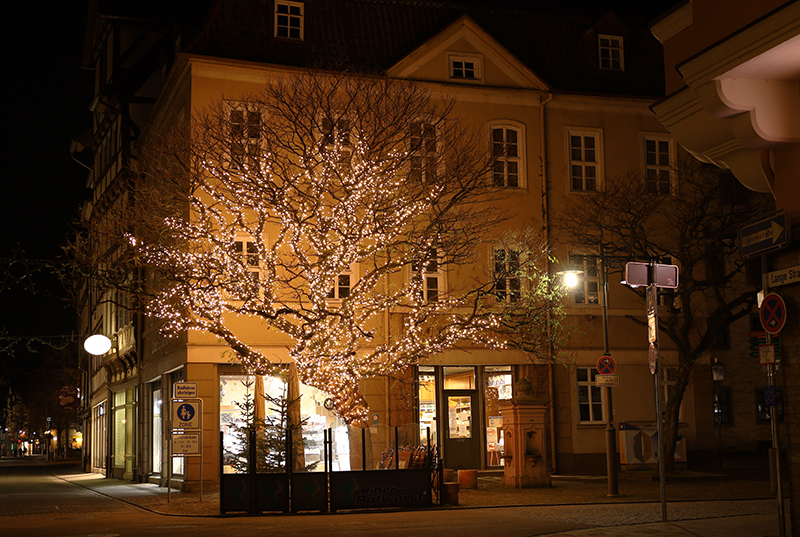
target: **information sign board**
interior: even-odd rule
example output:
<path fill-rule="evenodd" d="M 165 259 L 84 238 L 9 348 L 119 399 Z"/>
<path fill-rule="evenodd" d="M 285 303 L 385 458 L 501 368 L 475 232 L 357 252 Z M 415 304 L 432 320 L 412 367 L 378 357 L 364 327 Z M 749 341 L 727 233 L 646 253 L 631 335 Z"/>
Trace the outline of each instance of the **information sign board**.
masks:
<path fill-rule="evenodd" d="M 604 375 L 597 375 L 595 378 L 595 383 L 596 387 L 618 387 L 619 383 L 619 375 L 615 374 L 606 374 Z"/>
<path fill-rule="evenodd" d="M 759 351 L 759 362 L 761 365 L 776 364 L 775 347 L 772 343 L 768 345 L 761 345 L 758 347 Z"/>
<path fill-rule="evenodd" d="M 186 399 L 197 398 L 197 382 L 178 382 L 173 385 L 173 397 L 179 399 Z"/>
<path fill-rule="evenodd" d="M 172 454 L 175 456 L 185 456 L 200 455 L 200 433 L 185 433 L 181 434 L 172 434 Z"/>

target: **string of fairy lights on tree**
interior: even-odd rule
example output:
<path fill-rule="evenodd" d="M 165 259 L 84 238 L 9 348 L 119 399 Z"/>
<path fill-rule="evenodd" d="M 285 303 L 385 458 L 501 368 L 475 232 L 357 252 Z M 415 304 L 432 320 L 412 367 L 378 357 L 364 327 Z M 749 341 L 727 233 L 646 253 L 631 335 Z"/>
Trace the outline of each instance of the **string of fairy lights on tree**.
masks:
<path fill-rule="evenodd" d="M 163 320 L 162 332 L 174 335 L 190 329 L 212 333 L 227 344 L 247 371 L 272 372 L 275 361 L 254 342 L 265 340 L 254 329 L 283 335 L 302 382 L 330 394 L 336 413 L 349 423 L 366 421 L 369 407 L 359 388 L 363 379 L 396 373 L 465 342 L 498 350 L 513 346 L 501 328 L 508 325 L 507 304 L 495 300 L 491 273 L 480 279 L 478 270 L 458 286 L 455 281 L 433 301 L 423 299 L 424 277 L 409 277 L 433 247 L 444 254 L 438 265 L 451 274 L 459 265 L 475 266 L 477 253 L 502 217 L 490 207 L 495 191 L 487 185 L 484 153 L 465 140 L 458 124 L 421 89 L 398 83 L 387 92 L 386 81 L 334 80 L 316 75 L 267 87 L 262 94 L 247 100 L 246 112 L 260 119 L 249 124 L 245 139 L 230 141 L 238 127 L 231 124 L 231 106 L 223 102 L 192 125 L 191 162 L 183 171 L 189 182 L 185 213 L 165 218 L 161 223 L 169 240 L 149 241 L 128 237 L 142 264 L 165 275 L 160 288 L 147 303 L 147 313 Z M 419 120 L 435 125 L 437 134 L 437 169 L 422 182 L 408 179 L 420 147 L 408 134 Z M 156 178 L 175 171 L 166 165 L 150 172 Z M 334 130 L 344 125 L 347 132 L 324 132 L 324 124 Z M 346 291 L 331 293 L 346 281 Z"/>

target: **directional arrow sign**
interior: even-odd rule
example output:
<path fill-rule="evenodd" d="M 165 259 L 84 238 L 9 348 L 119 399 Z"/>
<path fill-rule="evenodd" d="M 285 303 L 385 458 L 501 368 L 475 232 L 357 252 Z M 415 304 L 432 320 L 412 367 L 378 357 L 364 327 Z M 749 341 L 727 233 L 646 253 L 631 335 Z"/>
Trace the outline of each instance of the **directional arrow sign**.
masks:
<path fill-rule="evenodd" d="M 787 211 L 780 211 L 773 216 L 742 226 L 739 231 L 739 242 L 740 252 L 743 257 L 747 257 L 775 249 L 779 249 L 788 245 L 790 241 L 790 229 Z"/>

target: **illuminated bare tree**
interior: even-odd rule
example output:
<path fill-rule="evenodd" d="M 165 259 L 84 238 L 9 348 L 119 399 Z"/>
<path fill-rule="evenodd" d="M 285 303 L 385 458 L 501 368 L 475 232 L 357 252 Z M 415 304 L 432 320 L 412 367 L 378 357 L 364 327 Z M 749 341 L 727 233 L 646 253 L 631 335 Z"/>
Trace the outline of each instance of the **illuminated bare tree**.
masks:
<path fill-rule="evenodd" d="M 497 225 L 507 220 L 503 192 L 490 184 L 491 159 L 486 143 L 455 119 L 451 99 L 434 99 L 419 85 L 376 78 L 312 73 L 276 81 L 242 100 L 218 102 L 186 124 L 170 130 L 154 128 L 142 150 L 138 181 L 121 230 L 110 232 L 126 236 L 129 248 L 123 262 L 147 269 L 151 277 L 134 290 L 150 315 L 163 319 L 166 334 L 198 329 L 215 335 L 231 347 L 247 371 L 269 372 L 275 358 L 255 342 L 265 340 L 259 331 L 270 331 L 289 348 L 301 381 L 330 393 L 336 413 L 350 423 L 366 419 L 368 405 L 359 391 L 359 380 L 403 371 L 427 357 L 459 345 L 522 349 L 534 357 L 547 358 L 559 333 L 557 292 L 544 271 L 547 251 L 529 232 L 507 237 L 505 247 L 492 250 L 488 244 L 502 235 Z"/>
<path fill-rule="evenodd" d="M 674 383 L 667 398 L 665 412 L 666 464 L 673 470 L 681 402 L 698 360 L 719 345 L 721 336 L 733 322 L 748 315 L 755 305 L 756 293 L 745 281 L 745 261 L 738 255 L 736 234 L 740 224 L 771 209 L 772 198 L 749 191 L 715 167 L 704 165 L 689 156 L 673 172 L 674 187 L 670 196 L 645 192 L 646 179 L 637 174 L 609 179 L 600 192 L 574 199 L 564 210 L 559 220 L 564 242 L 603 252 L 608 256 L 637 261 L 677 264 L 680 270 L 680 286 L 673 292 L 662 294 L 664 305 L 659 310 L 659 330 L 662 338 L 668 338 L 677 352 L 677 363 L 661 362 L 674 371 Z M 644 305 L 642 315 L 630 318 L 646 325 Z M 634 290 L 644 298 L 644 290 Z"/>

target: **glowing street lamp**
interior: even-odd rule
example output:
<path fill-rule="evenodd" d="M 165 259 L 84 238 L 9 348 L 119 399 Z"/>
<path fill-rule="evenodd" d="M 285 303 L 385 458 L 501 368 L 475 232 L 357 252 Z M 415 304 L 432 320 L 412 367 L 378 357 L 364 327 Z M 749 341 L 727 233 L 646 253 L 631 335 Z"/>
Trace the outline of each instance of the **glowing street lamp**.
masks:
<path fill-rule="evenodd" d="M 97 356 L 102 356 L 111 350 L 112 344 L 111 339 L 104 335 L 100 334 L 96 334 L 91 336 L 84 341 L 84 349 L 90 354 Z"/>

